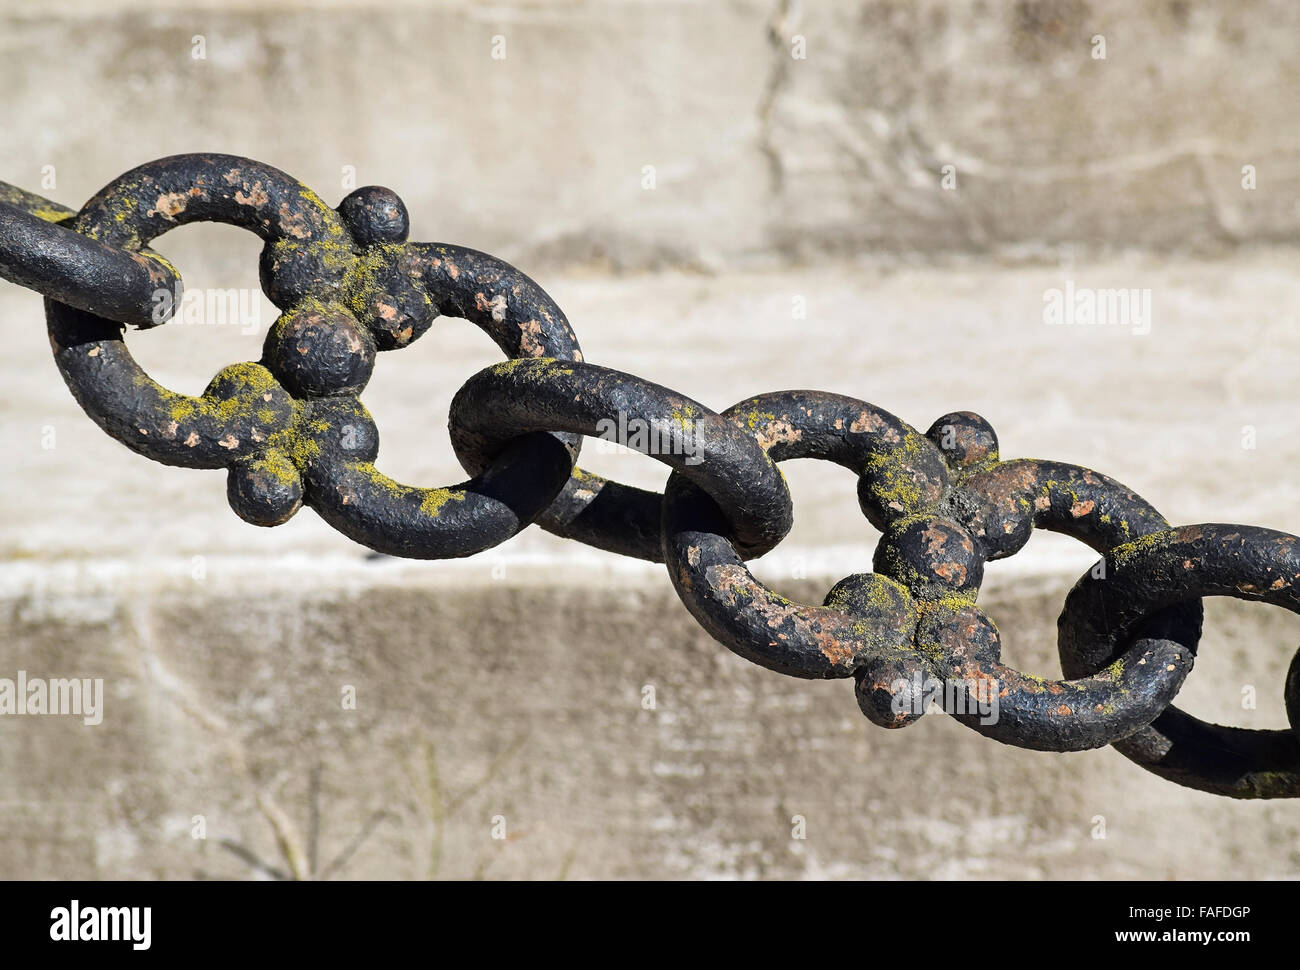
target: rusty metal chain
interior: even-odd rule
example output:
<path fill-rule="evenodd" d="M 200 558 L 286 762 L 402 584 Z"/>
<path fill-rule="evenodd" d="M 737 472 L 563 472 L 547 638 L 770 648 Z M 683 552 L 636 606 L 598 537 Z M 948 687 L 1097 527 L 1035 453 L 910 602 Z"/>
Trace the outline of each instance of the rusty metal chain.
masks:
<path fill-rule="evenodd" d="M 182 155 L 147 163 L 109 184 L 77 212 L 0 182 L 0 276 L 45 295 L 48 330 L 57 366 L 79 404 L 108 434 L 154 461 L 185 467 L 227 469 L 229 503 L 245 521 L 266 527 L 283 523 L 306 504 L 352 540 L 391 555 L 429 559 L 467 556 L 495 546 L 531 524 L 612 552 L 664 563 L 679 597 L 704 629 L 738 655 L 775 671 L 802 678 L 854 678 L 859 707 L 878 726 L 901 728 L 926 713 L 925 685 L 941 685 L 947 712 L 968 727 L 1003 743 L 1052 752 L 1113 746 L 1146 769 L 1185 786 L 1240 798 L 1300 797 L 1300 651 L 1292 661 L 1283 690 L 1290 730 L 1260 731 L 1206 724 L 1170 706 L 1196 659 L 1205 595 L 1258 600 L 1300 613 L 1300 539 L 1257 527 L 1212 524 L 1174 527 L 1128 487 L 1088 469 L 1055 462 L 1001 459 L 996 434 L 983 418 L 965 411 L 942 416 L 924 434 L 868 402 L 812 390 L 762 394 L 720 412 L 633 375 L 586 363 L 564 313 L 537 284 L 501 259 L 459 246 L 408 242 L 408 215 L 398 195 L 379 186 L 357 189 L 335 209 L 283 171 L 233 155 Z M 180 272 L 147 244 L 174 227 L 201 220 L 240 225 L 261 237 L 260 283 L 281 314 L 265 338 L 261 360 L 223 368 L 198 398 L 156 384 L 130 356 L 122 332 L 165 323 L 156 292 L 180 293 Z M 360 399 L 379 353 L 418 340 L 438 316 L 464 317 L 487 333 L 510 360 L 472 375 L 453 399 L 448 426 L 457 457 L 472 479 L 441 489 L 399 484 L 377 469 L 378 429 Z M 882 533 L 871 569 L 837 582 L 820 607 L 795 603 L 758 582 L 744 563 L 774 548 L 792 527 L 792 500 L 777 463 L 798 457 L 828 460 L 857 473 L 860 509 Z M 1026 675 L 1001 662 L 998 628 L 976 604 L 986 562 L 1016 554 L 1036 527 L 1077 537 L 1104 557 L 1068 594 L 1058 625 L 1063 681 Z M 583 436 L 603 436 L 614 421 L 653 428 L 661 437 L 623 442 L 671 468 L 663 495 L 602 479 L 575 466 Z"/>

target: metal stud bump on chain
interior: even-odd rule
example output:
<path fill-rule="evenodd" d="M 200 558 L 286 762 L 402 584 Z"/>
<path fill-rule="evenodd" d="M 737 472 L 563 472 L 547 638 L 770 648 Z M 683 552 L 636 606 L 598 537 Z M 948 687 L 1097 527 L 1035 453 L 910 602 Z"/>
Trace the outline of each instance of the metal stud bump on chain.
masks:
<path fill-rule="evenodd" d="M 1284 533 L 1238 525 L 1172 526 L 1128 487 L 1088 469 L 1049 461 L 1002 460 L 992 427 L 970 411 L 943 415 L 924 434 L 866 401 L 804 389 L 757 395 L 721 412 L 642 378 L 586 363 L 564 313 L 537 284 L 503 260 L 459 246 L 408 242 L 408 212 L 393 191 L 377 187 L 358 188 L 333 209 L 297 180 L 269 166 L 230 155 L 182 155 L 147 163 L 109 184 L 77 212 L 0 182 L 0 276 L 43 294 L 54 360 L 79 404 L 100 427 L 134 451 L 167 465 L 227 469 L 230 506 L 250 524 L 276 526 L 308 504 L 341 533 L 383 553 L 424 559 L 460 557 L 496 546 L 532 523 L 605 550 L 663 563 L 685 607 L 716 640 L 755 664 L 798 678 L 853 678 L 861 711 L 878 726 L 902 728 L 926 713 L 923 684 L 936 684 L 960 702 L 947 712 L 986 737 L 1032 750 L 1075 751 L 1111 744 L 1141 766 L 1179 784 L 1240 798 L 1300 797 L 1300 652 L 1283 689 L 1290 730 L 1250 731 L 1204 723 L 1170 706 L 1192 668 L 1200 640 L 1203 596 L 1226 595 L 1300 610 L 1300 540 Z M 224 221 L 261 237 L 260 283 L 281 314 L 266 336 L 260 360 L 225 366 L 198 398 L 171 392 L 146 375 L 125 347 L 123 328 L 163 325 L 173 305 L 154 294 L 180 292 L 180 274 L 148 245 L 172 228 L 197 221 Z M 451 442 L 470 480 L 440 489 L 404 485 L 378 471 L 379 431 L 360 399 L 379 353 L 409 346 L 440 316 L 463 317 L 484 330 L 510 360 L 472 375 L 452 400 Z M 793 502 L 777 463 L 801 457 L 830 461 L 854 472 L 861 512 L 882 533 L 871 568 L 837 582 L 820 606 L 796 603 L 758 582 L 745 563 L 777 546 L 792 526 Z M 1025 674 L 1002 662 L 998 627 L 976 604 L 986 563 L 1018 553 L 1038 527 L 1085 542 L 1104 558 L 1070 591 L 1058 624 L 1062 681 Z M 619 422 L 649 426 L 655 434 L 623 443 L 670 466 L 662 495 L 609 481 L 575 467 L 582 439 Z"/>

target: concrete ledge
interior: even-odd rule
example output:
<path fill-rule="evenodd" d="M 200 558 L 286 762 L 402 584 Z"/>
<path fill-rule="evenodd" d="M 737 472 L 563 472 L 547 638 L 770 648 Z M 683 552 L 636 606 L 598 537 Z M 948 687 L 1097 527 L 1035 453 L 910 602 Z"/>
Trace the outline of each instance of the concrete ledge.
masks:
<path fill-rule="evenodd" d="M 594 878 L 837 877 L 908 878 L 1283 878 L 1300 876 L 1300 822 L 1284 803 L 1239 803 L 1179 788 L 1145 773 L 1109 749 L 1072 755 L 1025 752 L 985 740 L 937 713 L 898 733 L 873 728 L 857 711 L 848 682 L 800 682 L 763 671 L 728 653 L 697 628 L 666 583 L 606 570 L 567 569 L 562 586 L 525 572 L 494 582 L 418 565 L 378 562 L 340 571 L 332 564 L 269 560 L 212 563 L 198 582 L 182 560 L 155 569 L 80 563 L 75 586 L 58 569 L 19 578 L 7 567 L 0 612 L 7 635 L 5 665 L 32 675 L 104 677 L 104 723 L 89 728 L 73 717 L 5 717 L 0 756 L 23 780 L 5 799 L 0 878 L 164 878 L 265 876 L 236 852 L 245 850 L 284 872 L 309 860 L 313 774 L 319 771 L 319 872 L 370 825 L 371 835 L 336 875 L 346 878 Z M 1203 655 L 1179 702 L 1198 715 L 1253 727 L 1284 725 L 1280 684 L 1298 626 L 1289 613 L 1212 600 Z M 1067 584 L 1044 576 L 981 602 L 1005 631 L 1008 659 L 1043 675 L 1056 673 L 1053 622 Z M 785 590 L 816 602 L 826 587 L 809 581 Z M 1259 710 L 1241 710 L 1241 686 L 1258 685 Z M 791 839 L 793 816 L 806 819 L 807 839 Z M 192 839 L 194 816 L 204 816 L 207 840 Z M 356 710 L 343 710 L 341 691 L 355 687 Z M 492 839 L 495 817 L 503 816 L 507 840 Z M 646 686 L 654 689 L 655 710 L 641 708 Z"/>
<path fill-rule="evenodd" d="M 636 374 L 720 409 L 760 392 L 805 386 L 866 399 L 922 429 L 945 412 L 967 409 L 982 413 L 998 431 L 1003 456 L 1053 459 L 1091 467 L 1134 489 L 1175 523 L 1240 522 L 1300 534 L 1300 509 L 1292 472 L 1300 461 L 1300 441 L 1293 424 L 1295 361 L 1300 352 L 1300 258 L 1292 250 L 1260 250 L 1217 261 L 1137 256 L 1048 267 L 1005 267 L 983 263 L 903 268 L 848 262 L 762 273 L 656 274 L 611 279 L 580 274 L 547 278 L 546 288 L 566 310 L 589 361 Z M 51 358 L 38 296 L 7 286 L 0 291 L 0 318 L 11 330 L 0 390 L 0 482 L 7 514 L 0 519 L 0 554 L 11 559 L 333 555 L 352 547 L 307 509 L 277 530 L 257 529 L 234 518 L 225 500 L 225 474 L 164 467 L 133 456 L 86 418 L 63 384 Z M 380 436 L 379 469 L 399 480 L 429 487 L 464 479 L 444 429 L 450 399 L 469 376 L 501 358 L 491 340 L 465 321 L 445 318 L 410 348 L 381 355 L 362 399 L 376 419 Z M 257 359 L 276 311 L 267 303 L 250 327 L 175 324 L 126 335 L 128 346 L 147 372 L 176 391 L 197 395 L 227 363 Z M 775 556 L 792 566 L 796 548 L 816 559 L 875 539 L 857 507 L 851 473 L 821 462 L 795 461 L 783 465 L 796 499 L 796 529 Z M 1150 290 L 1152 321 L 1145 336 L 1123 326 L 1047 326 L 1044 295 L 1071 282 L 1080 287 L 1135 286 Z M 255 285 L 256 239 L 229 229 L 244 260 L 240 269 L 228 269 L 225 240 L 194 236 L 163 239 L 194 285 Z M 643 488 L 662 489 L 665 466 L 636 454 L 608 454 L 589 442 L 580 457 L 584 467 Z M 1064 560 L 1064 574 L 1079 575 L 1092 561 L 1090 552 L 1069 540 L 1044 534 L 1015 559 Z M 531 528 L 491 556 L 574 556 L 569 544 Z M 832 572 L 811 561 L 804 573 Z"/>

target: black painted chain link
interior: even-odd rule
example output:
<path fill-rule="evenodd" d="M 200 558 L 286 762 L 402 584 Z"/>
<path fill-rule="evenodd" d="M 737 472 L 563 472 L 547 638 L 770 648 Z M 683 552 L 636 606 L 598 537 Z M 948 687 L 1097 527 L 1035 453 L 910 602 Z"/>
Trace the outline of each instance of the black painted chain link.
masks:
<path fill-rule="evenodd" d="M 719 412 L 642 378 L 586 363 L 564 313 L 534 281 L 495 257 L 453 245 L 409 243 L 406 207 L 391 190 L 358 188 L 335 209 L 282 171 L 232 155 L 183 155 L 151 162 L 116 179 L 76 212 L 0 182 L 0 276 L 43 294 L 55 362 L 81 407 L 110 435 L 146 457 L 174 466 L 228 469 L 228 501 L 253 525 L 277 526 L 307 504 L 346 536 L 384 553 L 426 559 L 468 556 L 501 543 L 531 523 L 608 551 L 663 562 L 685 607 L 716 640 L 755 663 L 798 678 L 855 678 L 859 707 L 875 724 L 898 729 L 922 716 L 937 684 L 948 713 L 989 738 L 1029 749 L 1071 752 L 1110 744 L 1147 769 L 1185 786 L 1242 798 L 1300 797 L 1300 651 L 1291 664 L 1284 690 L 1290 730 L 1245 730 L 1203 723 L 1170 706 L 1193 665 L 1202 626 L 1201 597 L 1221 594 L 1300 611 L 1300 539 L 1257 527 L 1213 524 L 1175 527 L 1121 483 L 1084 468 L 1047 461 L 1001 460 L 993 428 L 969 411 L 942 416 L 923 434 L 868 402 L 812 390 L 762 394 Z M 155 299 L 159 290 L 180 296 L 180 274 L 147 244 L 173 227 L 212 220 L 248 228 L 262 237 L 261 286 L 282 314 L 269 330 L 260 360 L 225 367 L 198 398 L 156 384 L 133 360 L 123 339 L 124 327 L 162 324 L 178 303 Z M 487 332 L 510 360 L 475 374 L 456 394 L 449 414 L 452 443 L 471 480 L 439 489 L 402 485 L 377 470 L 378 428 L 360 400 L 379 352 L 408 346 L 441 315 L 463 317 Z M 793 458 L 828 459 L 857 473 L 861 511 L 882 533 L 870 571 L 837 582 L 820 607 L 795 603 L 758 582 L 744 563 L 776 547 L 792 526 L 792 502 L 778 463 Z M 1058 625 L 1063 681 L 1029 676 L 1001 663 L 998 628 L 976 604 L 985 562 L 1014 555 L 1036 527 L 1073 535 L 1104 558 L 1070 590 Z M 656 458 L 672 469 L 663 495 L 611 482 L 575 467 L 582 436 L 608 437 L 613 426 L 637 431 L 619 442 Z"/>

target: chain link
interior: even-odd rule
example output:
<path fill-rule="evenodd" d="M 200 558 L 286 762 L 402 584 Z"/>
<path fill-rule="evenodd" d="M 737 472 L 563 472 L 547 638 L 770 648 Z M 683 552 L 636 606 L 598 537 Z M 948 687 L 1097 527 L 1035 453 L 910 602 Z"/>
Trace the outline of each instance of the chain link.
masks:
<path fill-rule="evenodd" d="M 944 415 L 923 434 L 887 412 L 851 397 L 801 390 L 762 394 L 718 413 L 661 385 L 586 362 L 563 312 L 535 282 L 496 257 L 457 246 L 409 242 L 406 206 L 385 187 L 358 188 L 332 209 L 307 187 L 275 168 L 231 155 L 182 155 L 147 163 L 109 184 L 77 212 L 0 182 L 0 276 L 43 294 L 55 362 L 79 404 L 107 433 L 142 455 L 172 466 L 227 469 L 229 503 L 250 524 L 277 526 L 307 504 L 339 532 L 382 553 L 426 560 L 470 555 L 502 543 L 529 524 L 613 552 L 664 563 L 683 604 L 710 635 L 744 658 L 780 673 L 803 678 L 854 678 L 859 706 L 872 723 L 898 729 L 922 717 L 936 691 L 959 722 L 1004 744 L 1047 751 L 1077 751 L 1111 744 L 1144 768 L 1182 785 L 1241 798 L 1300 797 L 1300 651 L 1283 687 L 1290 730 L 1260 731 L 1205 724 L 1171 706 L 1194 663 L 1203 621 L 1202 596 L 1225 595 L 1300 610 L 1300 551 L 1296 537 L 1259 528 L 1217 524 L 1174 527 L 1128 487 L 1086 468 L 1046 461 L 1002 460 L 993 427 L 970 411 Z M 123 329 L 164 324 L 176 302 L 156 300 L 159 290 L 180 296 L 180 273 L 147 245 L 170 229 L 200 220 L 245 227 L 262 238 L 261 287 L 281 312 L 265 338 L 261 360 L 224 367 L 199 398 L 176 393 L 154 382 L 129 355 Z M 510 360 L 472 375 L 452 401 L 449 423 L 452 445 L 470 480 L 438 489 L 404 485 L 377 470 L 378 428 L 360 399 L 379 352 L 403 348 L 425 334 L 438 316 L 462 317 L 486 332 Z M 792 500 L 777 463 L 798 457 L 831 461 L 855 472 L 860 509 L 881 534 L 870 571 L 843 578 L 817 607 L 794 602 L 759 583 L 744 563 L 773 549 L 792 527 Z M 976 604 L 986 562 L 1019 552 L 1035 527 L 1063 533 L 1087 544 L 1104 557 L 1068 594 L 1058 625 L 1063 680 L 1045 680 L 1002 664 L 997 626 Z M 575 466 L 583 436 L 611 437 L 670 466 L 663 495 L 606 480 Z"/>

